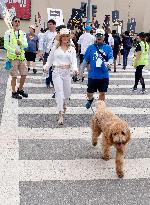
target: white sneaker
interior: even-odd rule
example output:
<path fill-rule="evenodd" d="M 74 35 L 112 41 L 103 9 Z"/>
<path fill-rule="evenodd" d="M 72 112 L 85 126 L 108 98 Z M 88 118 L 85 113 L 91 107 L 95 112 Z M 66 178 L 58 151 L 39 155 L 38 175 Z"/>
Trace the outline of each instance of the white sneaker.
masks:
<path fill-rule="evenodd" d="M 58 123 L 59 125 L 63 125 L 64 123 L 64 115 L 63 114 L 59 114 L 59 118 Z"/>
<path fill-rule="evenodd" d="M 148 91 L 144 89 L 143 89 L 139 92 L 142 94 L 144 94 Z"/>
<path fill-rule="evenodd" d="M 131 88 L 130 87 L 130 91 L 135 92 L 137 92 L 137 88 L 133 88 L 135 87 Z"/>

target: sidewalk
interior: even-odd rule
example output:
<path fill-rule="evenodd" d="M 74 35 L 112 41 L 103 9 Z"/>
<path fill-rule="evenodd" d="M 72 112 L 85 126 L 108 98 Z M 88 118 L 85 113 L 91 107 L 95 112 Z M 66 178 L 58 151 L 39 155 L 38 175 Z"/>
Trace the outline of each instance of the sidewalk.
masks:
<path fill-rule="evenodd" d="M 0 61 L 4 61 L 6 58 L 6 51 L 4 49 L 0 49 Z"/>

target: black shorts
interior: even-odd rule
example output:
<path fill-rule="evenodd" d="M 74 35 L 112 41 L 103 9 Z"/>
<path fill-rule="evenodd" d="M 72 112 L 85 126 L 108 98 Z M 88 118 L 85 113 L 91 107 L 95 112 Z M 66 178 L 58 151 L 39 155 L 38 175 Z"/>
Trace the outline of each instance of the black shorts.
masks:
<path fill-rule="evenodd" d="M 35 62 L 36 57 L 36 53 L 30 52 L 25 52 L 25 57 L 27 61 L 30 61 Z"/>
<path fill-rule="evenodd" d="M 119 53 L 119 49 L 117 52 L 117 50 L 113 50 L 113 54 L 114 60 L 117 60 L 117 57 Z"/>
<path fill-rule="evenodd" d="M 97 92 L 97 90 L 100 92 L 107 92 L 108 87 L 109 83 L 109 79 L 108 78 L 100 79 L 93 79 L 89 78 L 88 81 L 88 86 L 87 91 L 88 93 L 92 93 Z"/>

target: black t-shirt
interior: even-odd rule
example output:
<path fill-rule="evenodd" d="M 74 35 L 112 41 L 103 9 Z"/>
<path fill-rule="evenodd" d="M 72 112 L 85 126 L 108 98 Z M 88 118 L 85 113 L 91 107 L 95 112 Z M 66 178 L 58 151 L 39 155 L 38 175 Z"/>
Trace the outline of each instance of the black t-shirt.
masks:
<path fill-rule="evenodd" d="M 141 47 L 140 43 L 139 42 L 136 46 L 135 51 L 137 52 L 142 50 Z"/>

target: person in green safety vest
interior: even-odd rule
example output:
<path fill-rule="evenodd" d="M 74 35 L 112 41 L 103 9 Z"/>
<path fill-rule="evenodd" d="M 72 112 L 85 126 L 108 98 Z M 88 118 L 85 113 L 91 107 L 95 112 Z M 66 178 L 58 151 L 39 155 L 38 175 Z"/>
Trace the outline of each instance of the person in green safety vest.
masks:
<path fill-rule="evenodd" d="M 149 48 L 148 42 L 147 44 L 146 39 L 146 34 L 143 32 L 142 32 L 138 34 L 139 40 L 139 42 L 136 47 L 135 51 L 135 55 L 134 62 L 133 64 L 136 69 L 135 74 L 135 82 L 134 87 L 130 90 L 135 91 L 137 91 L 137 87 L 139 80 L 142 86 L 142 90 L 139 92 L 143 94 L 146 92 L 145 88 L 145 84 L 144 79 L 142 75 L 142 71 L 144 67 L 148 65 Z"/>
<path fill-rule="evenodd" d="M 10 62 L 11 66 L 10 70 L 10 74 L 12 78 L 11 82 L 12 90 L 12 98 L 18 99 L 22 99 L 22 97 L 28 98 L 28 94 L 24 92 L 23 88 L 28 72 L 27 68 L 25 64 L 25 53 L 24 48 L 27 48 L 28 46 L 27 40 L 26 37 L 26 33 L 19 29 L 20 25 L 20 19 L 17 17 L 13 17 L 12 22 L 12 29 L 5 32 L 4 39 L 4 47 L 7 51 L 7 58 Z M 20 83 L 18 88 L 16 91 L 16 82 L 18 74 L 18 71 L 21 77 L 20 79 Z"/>

